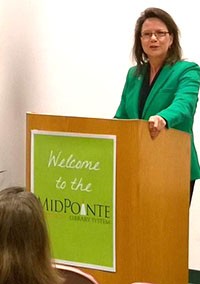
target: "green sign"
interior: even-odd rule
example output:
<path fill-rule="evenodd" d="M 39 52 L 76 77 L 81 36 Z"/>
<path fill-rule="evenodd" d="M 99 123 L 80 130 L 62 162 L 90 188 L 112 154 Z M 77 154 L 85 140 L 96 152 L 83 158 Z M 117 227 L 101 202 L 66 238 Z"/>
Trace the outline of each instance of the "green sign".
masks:
<path fill-rule="evenodd" d="M 53 257 L 57 263 L 67 264 L 109 271 L 115 271 L 115 170 L 116 148 L 116 137 L 113 135 L 100 135 L 41 131 L 33 130 L 31 134 L 31 191 L 41 200 L 46 216 L 52 248 Z"/>

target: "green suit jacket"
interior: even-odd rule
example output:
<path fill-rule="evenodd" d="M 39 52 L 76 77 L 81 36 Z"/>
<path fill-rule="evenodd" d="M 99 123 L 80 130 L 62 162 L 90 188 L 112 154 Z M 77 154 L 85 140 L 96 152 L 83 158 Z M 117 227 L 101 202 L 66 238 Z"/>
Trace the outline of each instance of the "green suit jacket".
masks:
<path fill-rule="evenodd" d="M 145 104 L 142 115 L 142 119 L 147 120 L 153 115 L 158 115 L 164 118 L 167 122 L 167 127 L 177 129 L 191 134 L 191 181 L 200 178 L 200 168 L 193 138 L 193 125 L 194 117 L 197 105 L 200 82 L 200 68 L 196 63 L 185 61 L 180 61 L 172 65 L 165 65 L 161 71 L 150 92 Z M 114 118 L 131 119 L 139 119 L 139 107 L 138 109 L 140 91 L 143 80 L 143 75 L 135 75 L 136 67 L 131 67 L 128 72 L 120 103 Z M 148 65 L 144 65 L 144 72 L 147 66 Z"/>

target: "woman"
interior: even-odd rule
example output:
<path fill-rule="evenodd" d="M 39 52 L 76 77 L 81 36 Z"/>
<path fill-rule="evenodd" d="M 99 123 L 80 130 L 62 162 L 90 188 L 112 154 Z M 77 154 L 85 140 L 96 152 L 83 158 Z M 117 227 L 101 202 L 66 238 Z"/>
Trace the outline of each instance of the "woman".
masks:
<path fill-rule="evenodd" d="M 120 104 L 114 118 L 133 119 L 141 119 L 148 120 L 150 134 L 153 139 L 157 137 L 161 130 L 166 127 L 173 128 L 187 132 L 191 135 L 191 171 L 190 198 L 192 196 L 195 180 L 200 178 L 200 168 L 193 138 L 193 125 L 194 117 L 197 105 L 200 82 L 200 67 L 195 63 L 182 60 L 182 54 L 179 39 L 179 30 L 176 24 L 170 15 L 162 9 L 156 8 L 147 8 L 136 21 L 134 45 L 132 51 L 133 58 L 136 62 L 136 66 L 129 69 L 122 95 Z"/>
<path fill-rule="evenodd" d="M 38 199 L 30 192 L 23 191 L 23 188 L 18 187 L 8 188 L 0 191 L 0 284 L 56 284 L 63 283 L 57 274 L 56 270 L 52 266 L 50 252 L 48 235 L 42 207 Z"/>

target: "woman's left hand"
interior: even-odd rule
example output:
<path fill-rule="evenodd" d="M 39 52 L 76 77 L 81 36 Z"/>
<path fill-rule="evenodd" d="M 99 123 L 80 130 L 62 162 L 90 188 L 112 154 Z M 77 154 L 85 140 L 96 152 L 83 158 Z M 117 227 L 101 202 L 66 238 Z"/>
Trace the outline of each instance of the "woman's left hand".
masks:
<path fill-rule="evenodd" d="M 148 123 L 149 121 L 149 128 L 150 134 L 153 139 L 157 137 L 161 130 L 166 126 L 166 122 L 161 116 L 155 115 L 150 117 Z"/>

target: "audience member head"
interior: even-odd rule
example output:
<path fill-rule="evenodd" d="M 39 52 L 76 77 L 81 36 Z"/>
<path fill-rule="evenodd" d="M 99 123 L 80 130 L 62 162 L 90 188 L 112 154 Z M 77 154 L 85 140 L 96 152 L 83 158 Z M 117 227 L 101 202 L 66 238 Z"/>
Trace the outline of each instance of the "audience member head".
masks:
<path fill-rule="evenodd" d="M 11 188 L 7 188 L 0 191 L 0 274 L 1 284 L 47 284 L 54 284 L 61 283 L 56 271 L 52 266 L 51 259 L 51 255 L 47 228 L 42 206 L 40 202 L 33 193 L 25 191 L 22 187 L 13 187 Z"/>

